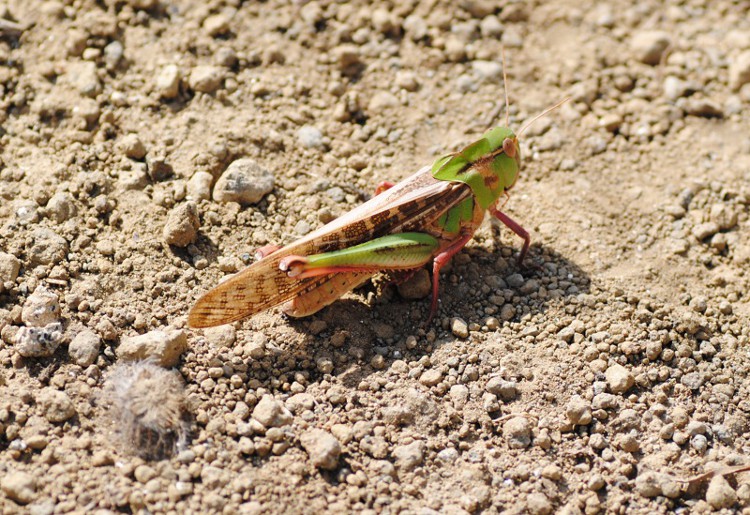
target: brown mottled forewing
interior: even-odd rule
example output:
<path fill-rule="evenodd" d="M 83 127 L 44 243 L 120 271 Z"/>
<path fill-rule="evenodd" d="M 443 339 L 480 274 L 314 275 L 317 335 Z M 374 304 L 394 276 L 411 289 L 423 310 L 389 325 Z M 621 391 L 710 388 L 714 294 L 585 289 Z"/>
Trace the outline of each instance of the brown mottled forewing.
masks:
<path fill-rule="evenodd" d="M 287 255 L 312 255 L 355 245 L 387 234 L 415 230 L 426 225 L 454 205 L 470 195 L 470 189 L 463 184 L 437 180 L 432 177 L 429 167 L 425 167 L 390 189 L 317 230 L 255 263 L 209 291 L 196 302 L 188 316 L 188 326 L 198 328 L 215 326 L 236 321 L 284 302 L 304 291 L 319 287 L 322 283 L 321 278 L 293 279 L 279 269 L 279 261 Z"/>

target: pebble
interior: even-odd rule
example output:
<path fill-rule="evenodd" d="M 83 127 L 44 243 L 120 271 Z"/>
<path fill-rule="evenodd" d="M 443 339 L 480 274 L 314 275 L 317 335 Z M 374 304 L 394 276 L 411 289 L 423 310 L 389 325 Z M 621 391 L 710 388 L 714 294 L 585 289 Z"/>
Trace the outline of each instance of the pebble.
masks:
<path fill-rule="evenodd" d="M 420 440 L 418 440 L 406 445 L 400 445 L 395 447 L 392 454 L 395 458 L 396 465 L 400 470 L 408 471 L 412 470 L 423 463 L 426 446 L 424 442 Z"/>
<path fill-rule="evenodd" d="M 513 449 L 522 449 L 528 447 L 531 442 L 531 423 L 526 417 L 522 417 L 514 417 L 506 421 L 503 426 L 503 436 L 507 439 L 509 446 Z"/>
<path fill-rule="evenodd" d="M 731 230 L 738 224 L 738 215 L 736 211 L 729 208 L 724 203 L 716 203 L 711 206 L 709 213 L 709 217 L 710 221 L 716 223 L 720 230 Z"/>
<path fill-rule="evenodd" d="M 489 15 L 484 17 L 480 22 L 480 31 L 483 37 L 490 38 L 497 38 L 501 37 L 503 32 L 504 28 L 498 17 L 493 15 Z"/>
<path fill-rule="evenodd" d="M 658 476 L 655 472 L 647 471 L 638 475 L 635 480 L 635 488 L 637 493 L 644 497 L 649 498 L 657 497 L 657 496 L 662 495 L 662 491 Z"/>
<path fill-rule="evenodd" d="M 684 109 L 689 115 L 707 118 L 720 118 L 724 117 L 724 112 L 722 106 L 710 99 L 704 98 L 690 98 L 685 102 Z"/>
<path fill-rule="evenodd" d="M 468 326 L 466 322 L 460 318 L 453 318 L 451 321 L 451 330 L 454 336 L 464 339 L 468 338 L 469 334 Z"/>
<path fill-rule="evenodd" d="M 188 79 L 188 85 L 193 91 L 211 94 L 215 92 L 221 87 L 224 78 L 225 69 L 221 67 L 212 65 L 199 65 L 192 69 Z"/>
<path fill-rule="evenodd" d="M 501 309 L 500 314 L 500 319 L 504 321 L 510 321 L 515 317 L 516 313 L 516 307 L 511 304 L 504 304 Z"/>
<path fill-rule="evenodd" d="M 155 90 L 161 98 L 168 99 L 173 99 L 179 94 L 181 74 L 178 66 L 174 64 L 170 64 L 163 67 L 157 75 L 155 81 Z"/>
<path fill-rule="evenodd" d="M 338 440 L 330 433 L 322 429 L 315 428 L 307 431 L 300 436 L 300 442 L 302 446 L 308 454 L 312 463 L 315 467 L 327 470 L 333 470 L 337 467 L 340 454 L 341 454 L 341 446 Z"/>
<path fill-rule="evenodd" d="M 699 454 L 704 454 L 708 448 L 708 441 L 705 435 L 700 434 L 693 437 L 690 442 L 692 448 Z"/>
<path fill-rule="evenodd" d="M 43 327 L 59 321 L 60 315 L 60 308 L 59 299 L 57 294 L 49 290 L 43 285 L 39 285 L 32 294 L 28 297 L 24 303 L 21 314 L 21 319 L 24 324 L 29 327 Z"/>
<path fill-rule="evenodd" d="M 171 367 L 176 366 L 182 353 L 188 348 L 186 331 L 179 329 L 169 329 L 165 330 L 156 330 L 140 335 L 123 337 L 116 351 L 118 358 L 128 361 L 144 360 L 151 358 L 155 359 L 157 363 L 163 367 Z"/>
<path fill-rule="evenodd" d="M 635 381 L 634 377 L 631 371 L 625 367 L 619 364 L 615 364 L 607 368 L 605 375 L 610 391 L 617 394 L 623 394 L 630 390 L 633 386 Z"/>
<path fill-rule="evenodd" d="M 442 379 L 442 372 L 437 369 L 430 369 L 421 374 L 420 379 L 419 378 L 420 383 L 428 387 L 436 386 Z"/>
<path fill-rule="evenodd" d="M 352 44 L 342 44 L 333 49 L 332 54 L 337 63 L 339 68 L 344 75 L 356 75 L 363 67 L 359 52 L 359 47 Z"/>
<path fill-rule="evenodd" d="M 400 106 L 400 100 L 394 95 L 387 91 L 379 91 L 374 93 L 368 103 L 368 111 L 373 114 L 382 112 L 382 111 Z"/>
<path fill-rule="evenodd" d="M 738 499 L 735 491 L 723 476 L 717 475 L 710 480 L 706 493 L 706 502 L 713 508 L 717 510 L 731 508 L 736 504 Z"/>
<path fill-rule="evenodd" d="M 505 380 L 498 376 L 490 378 L 485 387 L 485 390 L 497 396 L 504 401 L 507 402 L 514 400 L 518 395 L 517 383 Z"/>
<path fill-rule="evenodd" d="M 639 61 L 651 65 L 658 65 L 660 62 L 664 53 L 671 43 L 671 38 L 668 32 L 656 30 L 645 30 L 637 33 L 631 38 L 630 47 L 634 57 Z"/>
<path fill-rule="evenodd" d="M 736 91 L 741 89 L 743 85 L 750 83 L 750 50 L 746 50 L 733 59 L 732 60 L 729 66 L 729 84 L 732 89 Z"/>
<path fill-rule="evenodd" d="M 426 269 L 420 269 L 405 281 L 398 283 L 397 288 L 400 296 L 406 299 L 413 300 L 424 299 L 431 293 L 431 281 L 429 273 Z"/>
<path fill-rule="evenodd" d="M 203 28 L 210 37 L 215 37 L 223 35 L 229 32 L 230 28 L 230 17 L 223 13 L 212 15 L 206 18 L 203 23 Z"/>
<path fill-rule="evenodd" d="M 566 406 L 566 415 L 571 424 L 576 425 L 587 425 L 591 423 L 593 419 L 591 405 L 589 402 L 578 395 L 573 395 Z"/>
<path fill-rule="evenodd" d="M 552 512 L 553 506 L 551 502 L 546 495 L 540 492 L 529 493 L 526 502 L 529 513 L 533 515 L 547 515 Z"/>
<path fill-rule="evenodd" d="M 76 413 L 75 407 L 69 397 L 65 392 L 48 387 L 41 390 L 36 400 L 42 410 L 44 416 L 49 422 L 56 423 L 61 423 L 66 421 L 73 417 Z"/>
<path fill-rule="evenodd" d="M 53 355 L 62 342 L 64 338 L 63 328 L 61 323 L 55 322 L 42 327 L 22 327 L 17 331 L 14 342 L 14 347 L 20 356 L 37 358 L 42 357 L 49 357 Z"/>
<path fill-rule="evenodd" d="M 459 384 L 450 387 L 449 394 L 455 408 L 460 408 L 464 406 L 468 400 L 470 394 L 469 390 L 467 386 Z"/>
<path fill-rule="evenodd" d="M 286 426 L 292 422 L 293 417 L 290 411 L 285 407 L 283 403 L 275 399 L 270 395 L 264 395 L 255 407 L 252 413 L 252 417 L 266 428 Z"/>
<path fill-rule="evenodd" d="M 454 463 L 458 459 L 459 455 L 458 451 L 454 448 L 447 448 L 438 452 L 436 459 L 444 463 L 449 464 Z"/>
<path fill-rule="evenodd" d="M 146 149 L 144 144 L 136 134 L 127 134 L 119 141 L 119 149 L 130 159 L 140 160 L 144 158 L 146 154 Z"/>
<path fill-rule="evenodd" d="M 76 215 L 77 211 L 73 198 L 69 193 L 63 192 L 57 192 L 48 201 L 46 205 L 46 212 L 48 217 L 57 223 L 60 224 L 72 218 Z"/>
<path fill-rule="evenodd" d="M 304 125 L 297 130 L 297 138 L 300 145 L 306 148 L 323 148 L 324 146 L 323 133 L 319 128 L 311 125 Z"/>
<path fill-rule="evenodd" d="M 210 173 L 203 171 L 199 171 L 194 173 L 187 183 L 187 192 L 188 198 L 197 201 L 210 199 L 211 195 L 211 186 L 213 182 L 213 177 Z"/>
<path fill-rule="evenodd" d="M 31 234 L 31 244 L 27 251 L 27 256 L 31 266 L 42 265 L 60 264 L 65 258 L 68 252 L 68 243 L 64 238 L 50 229 L 41 228 L 34 230 Z"/>
<path fill-rule="evenodd" d="M 258 202 L 266 195 L 272 191 L 274 186 L 274 175 L 254 160 L 247 158 L 243 158 L 232 162 L 216 182 L 213 193 L 214 200 L 221 202 L 236 202 L 242 204 L 254 204 Z"/>
<path fill-rule="evenodd" d="M 0 252 L 0 292 L 2 292 L 4 288 L 4 284 L 14 283 L 19 274 L 21 264 L 20 260 L 13 255 L 4 252 Z"/>
<path fill-rule="evenodd" d="M 509 287 L 514 288 L 519 288 L 524 285 L 525 280 L 522 275 L 518 273 L 514 273 L 507 277 L 506 281 Z"/>
<path fill-rule="evenodd" d="M 503 74 L 503 69 L 501 64 L 495 61 L 475 60 L 472 63 L 472 69 L 479 78 L 489 82 L 501 82 Z"/>
<path fill-rule="evenodd" d="M 692 233 L 694 237 L 700 241 L 702 241 L 717 233 L 720 229 L 718 223 L 711 221 L 703 223 L 697 225 L 692 229 Z"/>
<path fill-rule="evenodd" d="M 107 68 L 111 70 L 116 68 L 119 64 L 124 54 L 124 49 L 123 44 L 119 41 L 115 40 L 106 45 L 103 50 L 104 54 L 104 58 Z"/>
<path fill-rule="evenodd" d="M 683 375 L 680 379 L 680 383 L 685 386 L 693 390 L 699 390 L 704 383 L 703 375 L 699 372 L 691 372 Z"/>
<path fill-rule="evenodd" d="M 164 241 L 170 245 L 183 248 L 195 242 L 200 226 L 200 221 L 197 206 L 194 202 L 188 201 L 175 207 L 170 211 L 162 233 Z"/>
<path fill-rule="evenodd" d="M 415 73 L 411 71 L 407 70 L 401 70 L 396 73 L 395 82 L 398 87 L 407 91 L 412 92 L 419 90 L 419 82 Z"/>
<path fill-rule="evenodd" d="M 19 504 L 27 504 L 33 501 L 36 497 L 36 480 L 34 475 L 25 472 L 17 471 L 11 471 L 4 474 L 2 481 L 2 490 L 8 498 Z M 12 512 L 12 507 L 10 506 L 5 507 Z"/>
<path fill-rule="evenodd" d="M 83 367 L 87 367 L 96 361 L 101 345 L 101 338 L 95 333 L 88 329 L 84 329 L 75 336 L 68 346 L 68 353 L 71 359 L 77 364 Z"/>
<path fill-rule="evenodd" d="M 97 73 L 96 63 L 89 61 L 81 61 L 79 62 L 72 62 L 68 64 L 68 68 L 65 75 L 70 84 L 77 89 L 80 94 L 90 97 L 94 97 L 102 91 L 102 86 Z"/>

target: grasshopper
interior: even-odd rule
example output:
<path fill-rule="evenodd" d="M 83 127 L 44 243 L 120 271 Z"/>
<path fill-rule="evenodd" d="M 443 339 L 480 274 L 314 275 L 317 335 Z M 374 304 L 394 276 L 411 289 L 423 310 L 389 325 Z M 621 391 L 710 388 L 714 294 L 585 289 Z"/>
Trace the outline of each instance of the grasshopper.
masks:
<path fill-rule="evenodd" d="M 188 317 L 188 325 L 195 328 L 211 327 L 236 321 L 281 304 L 283 312 L 293 317 L 312 315 L 380 272 L 415 271 L 432 261 L 432 294 L 428 326 L 437 311 L 440 269 L 470 241 L 488 211 L 524 240 L 518 263 L 527 255 L 531 240 L 528 232 L 498 207 L 501 197 L 506 197 L 518 178 L 521 165 L 518 137 L 509 127 L 499 126 L 488 131 L 479 139 L 457 152 L 444 155 L 398 184 L 381 183 L 372 199 L 302 238 L 282 248 L 267 244 L 256 252 L 256 262 L 203 295 L 192 308 Z M 562 104 L 564 100 L 531 120 L 519 134 L 537 119 Z M 506 89 L 506 123 L 508 119 L 508 98 Z"/>

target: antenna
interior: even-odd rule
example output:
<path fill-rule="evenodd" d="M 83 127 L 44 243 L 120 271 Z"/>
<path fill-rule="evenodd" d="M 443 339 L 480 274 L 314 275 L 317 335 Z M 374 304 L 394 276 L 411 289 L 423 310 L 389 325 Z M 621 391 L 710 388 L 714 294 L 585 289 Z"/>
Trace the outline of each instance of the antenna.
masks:
<path fill-rule="evenodd" d="M 505 124 L 507 128 L 509 125 L 509 104 L 508 85 L 506 67 L 506 63 L 504 45 L 501 45 L 501 54 L 503 77 L 503 81 L 505 97 L 505 111 L 506 109 Z"/>
<path fill-rule="evenodd" d="M 567 97 L 552 106 L 548 108 L 541 113 L 537 115 L 531 120 L 524 125 L 520 130 L 517 135 L 519 138 L 523 133 L 523 132 L 535 122 L 542 117 L 548 114 L 552 111 L 558 108 L 573 97 Z"/>

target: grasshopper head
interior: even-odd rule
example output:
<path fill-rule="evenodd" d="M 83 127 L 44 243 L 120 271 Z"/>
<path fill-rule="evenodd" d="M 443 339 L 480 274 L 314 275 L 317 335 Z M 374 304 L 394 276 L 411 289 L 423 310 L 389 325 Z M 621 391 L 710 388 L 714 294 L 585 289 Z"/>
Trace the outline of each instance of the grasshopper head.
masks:
<path fill-rule="evenodd" d="M 512 129 L 505 127 L 497 127 L 487 132 L 483 137 L 490 142 L 491 152 L 491 161 L 489 167 L 492 172 L 499 180 L 499 185 L 504 190 L 510 189 L 515 183 L 518 177 L 521 166 L 521 162 L 520 149 L 517 136 Z"/>

